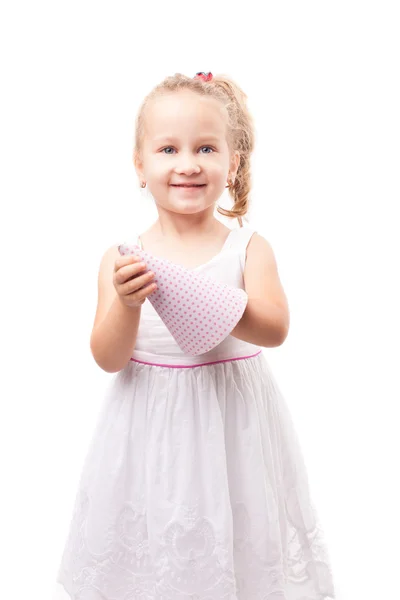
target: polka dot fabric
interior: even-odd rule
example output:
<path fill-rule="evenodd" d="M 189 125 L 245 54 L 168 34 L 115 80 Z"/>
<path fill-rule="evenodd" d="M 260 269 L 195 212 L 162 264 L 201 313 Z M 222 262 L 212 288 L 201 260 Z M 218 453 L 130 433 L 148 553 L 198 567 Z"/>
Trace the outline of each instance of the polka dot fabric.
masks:
<path fill-rule="evenodd" d="M 247 294 L 243 289 L 229 286 L 204 275 L 200 275 L 170 261 L 156 257 L 148 253 L 135 244 L 121 244 L 118 249 L 121 255 L 138 255 L 146 263 L 147 271 L 152 270 L 155 275 L 153 282 L 157 284 L 157 289 L 149 295 L 148 299 L 152 304 L 181 349 L 190 356 L 196 356 L 207 352 L 219 344 L 229 335 L 241 318 L 247 305 L 248 298 Z"/>

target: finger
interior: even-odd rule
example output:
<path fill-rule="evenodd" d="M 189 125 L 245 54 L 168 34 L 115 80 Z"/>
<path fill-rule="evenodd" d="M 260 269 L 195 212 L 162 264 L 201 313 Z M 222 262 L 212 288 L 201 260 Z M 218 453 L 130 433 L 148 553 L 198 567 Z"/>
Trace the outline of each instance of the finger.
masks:
<path fill-rule="evenodd" d="M 132 293 L 127 295 L 128 299 L 130 297 L 140 300 L 144 299 L 153 292 L 154 292 L 157 286 L 154 284 L 150 283 L 150 284 L 144 286 L 138 290 Z"/>
<path fill-rule="evenodd" d="M 147 268 L 145 262 L 134 262 L 134 263 L 126 265 L 120 268 L 114 275 L 117 283 L 121 285 L 126 282 L 129 281 Z"/>
<path fill-rule="evenodd" d="M 114 264 L 114 272 L 118 271 L 121 268 L 127 265 L 132 264 L 137 262 L 141 262 L 141 257 L 137 255 L 127 255 L 117 259 L 116 260 Z"/>
<path fill-rule="evenodd" d="M 133 278 L 129 281 L 124 283 L 121 287 L 124 294 L 128 294 L 132 292 L 132 291 L 136 291 L 143 287 L 146 284 L 153 281 L 154 277 L 154 273 L 150 271 L 142 275 L 137 276 Z"/>

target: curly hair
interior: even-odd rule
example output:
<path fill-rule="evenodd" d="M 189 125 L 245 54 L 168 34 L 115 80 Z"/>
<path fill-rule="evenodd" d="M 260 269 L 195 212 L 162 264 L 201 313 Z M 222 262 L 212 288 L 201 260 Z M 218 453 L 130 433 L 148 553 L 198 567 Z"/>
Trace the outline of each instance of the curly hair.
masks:
<path fill-rule="evenodd" d="M 253 119 L 246 105 L 247 96 L 239 86 L 231 79 L 223 75 L 213 76 L 209 82 L 198 78 L 191 78 L 179 73 L 172 76 L 168 76 L 147 95 L 141 104 L 136 121 L 134 155 L 140 156 L 144 132 L 145 110 L 151 100 L 165 93 L 179 91 L 183 89 L 187 89 L 204 96 L 210 96 L 218 100 L 225 106 L 228 116 L 228 144 L 231 152 L 239 151 L 240 161 L 234 184 L 229 186 L 229 193 L 235 203 L 230 211 L 217 206 L 218 213 L 231 218 L 237 218 L 241 227 L 243 226 L 242 217 L 246 215 L 250 201 L 251 179 L 250 162 L 251 154 L 254 148 L 255 138 Z"/>

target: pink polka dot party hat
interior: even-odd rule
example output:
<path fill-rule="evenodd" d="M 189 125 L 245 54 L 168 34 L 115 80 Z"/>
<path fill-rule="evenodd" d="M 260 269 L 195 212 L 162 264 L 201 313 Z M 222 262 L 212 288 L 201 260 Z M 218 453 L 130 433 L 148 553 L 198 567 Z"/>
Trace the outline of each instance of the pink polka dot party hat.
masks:
<path fill-rule="evenodd" d="M 121 255 L 137 255 L 146 263 L 146 269 L 143 273 L 152 270 L 155 275 L 152 282 L 157 284 L 157 289 L 147 297 L 174 338 L 181 350 L 190 356 L 196 356 L 207 352 L 223 341 L 235 327 L 243 315 L 248 299 L 247 293 L 243 289 L 230 286 L 203 274 L 199 274 L 173 262 L 154 256 L 142 249 L 136 244 L 123 243 L 118 248 Z"/>

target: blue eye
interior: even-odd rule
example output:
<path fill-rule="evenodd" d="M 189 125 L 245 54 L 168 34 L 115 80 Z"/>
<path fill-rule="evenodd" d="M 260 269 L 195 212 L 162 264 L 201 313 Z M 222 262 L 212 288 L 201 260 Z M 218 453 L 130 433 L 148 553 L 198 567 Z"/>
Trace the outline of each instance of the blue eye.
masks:
<path fill-rule="evenodd" d="M 166 147 L 161 150 L 161 152 L 165 152 L 163 151 L 173 148 L 171 147 Z M 201 148 L 208 148 L 212 150 L 212 152 L 214 152 L 213 148 L 212 148 L 209 146 L 204 146 Z M 168 153 L 165 154 L 172 154 L 168 152 Z M 207 152 L 206 154 L 208 154 Z"/>

